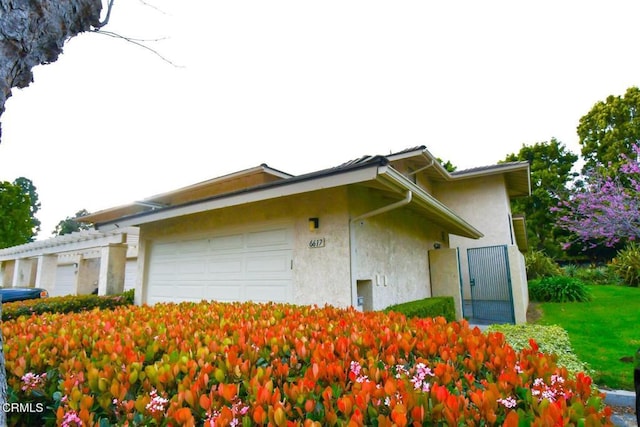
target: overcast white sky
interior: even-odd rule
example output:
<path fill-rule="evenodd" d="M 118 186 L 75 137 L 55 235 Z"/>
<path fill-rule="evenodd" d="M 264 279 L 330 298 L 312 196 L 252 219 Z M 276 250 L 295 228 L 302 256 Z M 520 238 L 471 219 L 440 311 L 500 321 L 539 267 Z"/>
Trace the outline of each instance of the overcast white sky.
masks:
<path fill-rule="evenodd" d="M 579 120 L 596 102 L 640 84 L 640 44 L 638 40 L 639 1 L 455 1 L 249 0 L 211 1 L 177 0 L 117 0 L 107 29 L 125 36 L 149 39 L 167 37 L 162 41 L 147 44 L 181 67 L 174 67 L 136 45 L 97 34 L 85 34 L 70 40 L 58 62 L 35 68 L 35 81 L 27 89 L 15 90 L 2 117 L 3 134 L 0 146 L 0 180 L 12 181 L 22 175 L 34 181 L 41 203 L 42 238 L 48 238 L 56 223 L 83 208 L 93 212 L 264 163 L 294 175 L 326 168 L 366 154 L 384 154 L 423 144 L 434 154 L 462 168 L 494 164 L 523 145 L 557 138 L 575 153 L 580 153 L 575 130 Z"/>

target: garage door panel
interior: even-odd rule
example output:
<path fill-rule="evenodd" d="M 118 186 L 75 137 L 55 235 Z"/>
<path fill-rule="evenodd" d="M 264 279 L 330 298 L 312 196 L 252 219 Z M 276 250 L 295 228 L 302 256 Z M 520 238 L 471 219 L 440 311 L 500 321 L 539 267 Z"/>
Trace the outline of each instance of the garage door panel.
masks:
<path fill-rule="evenodd" d="M 125 275 L 124 290 L 126 291 L 131 289 L 135 289 L 136 284 L 137 272 L 137 259 L 135 260 L 127 260 L 125 267 Z"/>
<path fill-rule="evenodd" d="M 195 278 L 199 277 L 203 278 L 203 279 L 207 277 L 206 273 L 207 269 L 207 263 L 205 259 L 187 259 L 182 262 L 175 263 L 176 270 L 179 276 L 190 278 Z"/>
<path fill-rule="evenodd" d="M 59 265 L 56 270 L 56 276 L 54 285 L 53 289 L 50 293 L 51 296 L 63 296 L 73 294 L 75 294 L 76 272 L 75 266 L 70 264 L 71 265 Z"/>
<path fill-rule="evenodd" d="M 264 302 L 268 301 L 279 302 L 286 302 L 290 301 L 289 290 L 289 285 L 287 282 L 267 281 L 260 284 L 249 284 L 246 286 L 247 294 L 252 296 L 248 299 L 257 302 Z"/>
<path fill-rule="evenodd" d="M 246 269 L 248 273 L 272 273 L 276 272 L 285 274 L 286 276 L 290 275 L 291 269 L 290 265 L 291 261 L 291 254 L 288 252 L 279 251 L 275 252 L 257 254 L 255 255 L 251 254 L 247 255 Z"/>
<path fill-rule="evenodd" d="M 199 254 L 207 251 L 209 244 L 209 240 L 204 240 L 198 239 L 200 240 L 191 240 L 177 243 L 177 253 L 182 254 Z"/>
<path fill-rule="evenodd" d="M 244 247 L 244 235 L 240 234 L 233 234 L 235 235 L 230 235 L 215 237 L 210 239 L 209 242 L 212 251 L 226 251 L 236 249 L 241 251 Z"/>
<path fill-rule="evenodd" d="M 177 252 L 176 244 L 172 243 L 156 243 L 153 247 L 153 253 L 154 257 L 159 257 L 173 255 Z"/>
<path fill-rule="evenodd" d="M 243 268 L 243 257 L 240 255 L 234 255 L 232 256 L 227 256 L 213 257 L 209 259 L 208 264 L 208 272 L 216 274 L 234 274 L 238 275 L 242 274 Z"/>
<path fill-rule="evenodd" d="M 206 299 L 225 302 L 244 301 L 242 296 L 243 290 L 238 281 L 228 281 L 226 282 L 217 282 L 214 284 L 210 284 L 206 286 L 206 292 L 207 296 Z"/>
<path fill-rule="evenodd" d="M 149 272 L 150 279 L 154 279 L 157 277 L 162 277 L 169 276 L 173 275 L 176 271 L 178 264 L 176 261 L 166 261 L 162 262 L 158 260 L 154 260 L 150 267 Z"/>
<path fill-rule="evenodd" d="M 204 295 L 202 286 L 199 284 L 195 284 L 183 283 L 179 286 L 172 282 L 168 283 L 155 283 L 154 286 L 153 294 L 150 298 L 150 303 L 161 302 L 178 302 L 176 299 L 176 291 L 179 291 L 180 298 L 179 301 L 193 301 L 198 302 L 205 298 Z"/>
<path fill-rule="evenodd" d="M 247 234 L 247 248 L 261 249 L 266 247 L 273 248 L 281 246 L 288 247 L 290 246 L 290 241 L 288 229 L 284 228 L 278 229 L 265 231 L 253 232 Z"/>

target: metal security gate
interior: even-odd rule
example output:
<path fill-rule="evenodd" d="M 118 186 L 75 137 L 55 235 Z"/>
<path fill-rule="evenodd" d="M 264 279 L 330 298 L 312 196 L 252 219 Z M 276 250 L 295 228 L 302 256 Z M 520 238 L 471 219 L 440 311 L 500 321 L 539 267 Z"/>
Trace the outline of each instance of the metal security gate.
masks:
<path fill-rule="evenodd" d="M 467 249 L 472 305 L 471 321 L 482 323 L 515 323 L 515 318 L 507 247 L 507 245 L 476 248 Z"/>

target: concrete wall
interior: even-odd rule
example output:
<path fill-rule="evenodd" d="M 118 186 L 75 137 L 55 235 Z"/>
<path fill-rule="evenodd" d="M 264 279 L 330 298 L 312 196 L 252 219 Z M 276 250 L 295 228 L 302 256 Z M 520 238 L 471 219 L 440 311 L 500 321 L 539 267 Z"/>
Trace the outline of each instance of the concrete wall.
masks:
<path fill-rule="evenodd" d="M 13 287 L 13 278 L 15 267 L 15 260 L 8 260 L 2 262 L 1 271 L 1 276 L 0 278 L 2 287 Z"/>
<path fill-rule="evenodd" d="M 190 235 L 224 234 L 225 230 L 237 230 L 243 227 L 253 227 L 275 223 L 283 223 L 292 224 L 294 233 L 293 250 L 293 301 L 297 304 L 330 304 L 343 307 L 351 304 L 349 256 L 349 238 L 347 208 L 347 191 L 345 187 L 312 192 L 299 196 L 286 197 L 182 217 L 141 226 L 138 259 L 145 262 L 138 262 L 138 277 L 136 285 L 136 303 L 146 302 L 145 285 L 147 276 L 148 248 L 153 240 L 175 236 L 179 237 Z M 325 246 L 312 249 L 309 245 L 310 240 L 324 238 Z M 309 228 L 308 218 L 319 218 L 319 229 L 312 231 Z"/>
<path fill-rule="evenodd" d="M 77 295 L 84 295 L 91 294 L 99 286 L 100 266 L 100 258 L 82 258 L 79 262 L 77 273 L 76 292 Z"/>
<path fill-rule="evenodd" d="M 46 289 L 50 294 L 55 287 L 58 256 L 56 255 L 40 255 L 37 259 L 37 272 L 35 284 L 35 287 Z"/>
<path fill-rule="evenodd" d="M 507 254 L 509 259 L 509 263 L 512 286 L 512 293 L 514 306 L 515 324 L 527 323 L 527 319 L 526 315 L 529 302 L 528 289 L 524 256 L 519 250 L 517 246 L 512 246 L 507 247 Z"/>
<path fill-rule="evenodd" d="M 470 179 L 458 182 L 434 185 L 434 196 L 485 235 L 479 239 L 471 239 L 453 235 L 449 236 L 449 247 L 460 249 L 460 265 L 462 274 L 464 299 L 470 300 L 471 296 L 468 262 L 466 249 L 471 248 L 498 245 L 513 245 L 515 241 L 511 224 L 511 214 L 510 203 L 503 175 L 495 175 L 476 179 Z"/>
<path fill-rule="evenodd" d="M 12 287 L 34 287 L 35 282 L 36 280 L 37 264 L 36 260 L 27 258 L 21 258 L 16 260 L 14 273 Z"/>
<path fill-rule="evenodd" d="M 508 196 L 503 175 L 495 175 L 476 179 L 470 179 L 458 182 L 434 185 L 434 196 L 484 234 L 483 238 L 477 240 L 452 236 L 451 246 L 480 247 L 502 244 L 514 244 L 514 238 L 511 224 L 511 214 L 510 201 Z"/>
<path fill-rule="evenodd" d="M 150 243 L 157 239 L 178 238 L 222 234 L 226 231 L 277 223 L 293 224 L 293 301 L 297 304 L 328 304 L 344 307 L 354 304 L 358 290 L 365 300 L 362 309 L 379 310 L 391 305 L 431 296 L 428 259 L 428 252 L 436 241 L 442 241 L 444 234 L 440 228 L 406 207 L 360 221 L 350 226 L 350 218 L 395 202 L 397 198 L 384 198 L 378 190 L 362 187 L 343 187 L 329 189 L 186 216 L 141 226 L 139 256 L 138 279 L 136 286 L 136 304 L 146 302 L 145 288 Z M 313 231 L 309 229 L 309 218 L 319 218 L 319 228 Z M 324 247 L 311 248 L 309 242 L 315 239 L 324 239 Z M 355 255 L 353 284 L 351 274 L 351 238 Z"/>
<path fill-rule="evenodd" d="M 498 175 L 452 183 L 434 185 L 435 196 L 484 234 L 483 238 L 476 240 L 450 235 L 450 247 L 460 249 L 460 266 L 463 284 L 463 300 L 471 300 L 471 294 L 467 253 L 467 248 L 481 247 L 497 245 L 507 245 L 515 317 L 516 323 L 525 323 L 528 304 L 528 290 L 524 257 L 515 244 L 515 238 L 511 222 L 511 213 L 510 202 L 503 176 Z"/>
<path fill-rule="evenodd" d="M 463 304 L 460 286 L 461 281 L 460 270 L 458 259 L 458 250 L 454 248 L 442 248 L 440 249 L 433 249 L 429 251 L 430 274 L 432 290 L 432 296 L 436 297 L 443 296 L 453 297 L 457 320 L 463 319 Z"/>
<path fill-rule="evenodd" d="M 352 225 L 355 260 L 355 280 L 360 283 L 360 292 L 371 292 L 372 303 L 371 309 L 380 310 L 392 305 L 424 298 L 431 296 L 431 287 L 429 269 L 428 250 L 433 248 L 434 243 L 442 239 L 442 229 L 412 211 L 409 207 L 405 206 L 356 222 Z M 354 187 L 350 193 L 350 211 L 353 218 L 396 202 L 398 198 L 392 199 L 382 197 L 379 192 L 368 188 Z"/>
<path fill-rule="evenodd" d="M 89 294 L 99 287 L 109 294 L 122 289 L 119 283 L 123 281 L 125 257 L 135 261 L 137 257 L 137 249 L 138 233 L 136 228 L 122 229 L 119 233 L 104 234 L 82 231 L 41 241 L 32 242 L 0 250 L 0 286 L 8 287 L 17 286 L 32 286 L 47 289 L 51 295 L 62 294 Z M 73 285 L 70 284 L 69 276 L 64 274 L 64 268 L 75 263 L 76 273 L 73 278 Z M 56 289 L 57 281 L 62 279 L 64 283 Z M 126 234 L 126 244 L 124 244 L 122 234 Z M 99 272 L 102 264 L 103 271 Z"/>
<path fill-rule="evenodd" d="M 122 293 L 124 290 L 127 244 L 112 244 L 102 248 L 101 252 L 98 286 L 98 291 L 99 295 L 112 295 Z"/>

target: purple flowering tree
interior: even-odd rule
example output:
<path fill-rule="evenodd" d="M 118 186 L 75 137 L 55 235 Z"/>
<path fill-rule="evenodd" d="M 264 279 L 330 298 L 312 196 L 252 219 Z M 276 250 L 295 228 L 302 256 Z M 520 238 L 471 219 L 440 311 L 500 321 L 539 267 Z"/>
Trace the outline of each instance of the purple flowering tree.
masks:
<path fill-rule="evenodd" d="M 575 191 L 569 199 L 559 203 L 558 207 L 553 209 L 561 213 L 557 222 L 557 226 L 571 233 L 574 238 L 565 244 L 565 249 L 577 245 L 582 245 L 583 250 L 592 249 L 601 245 L 611 248 L 627 242 L 640 239 L 640 165 L 637 160 L 640 153 L 639 145 L 633 145 L 635 158 L 631 158 L 625 155 L 621 155 L 622 163 L 613 174 L 604 167 L 600 167 L 587 173 L 585 186 Z"/>

